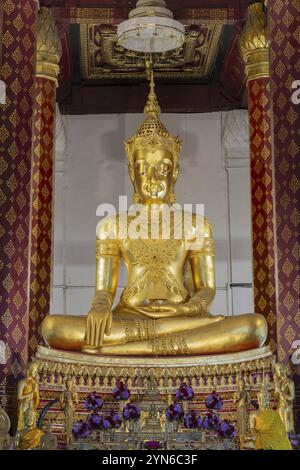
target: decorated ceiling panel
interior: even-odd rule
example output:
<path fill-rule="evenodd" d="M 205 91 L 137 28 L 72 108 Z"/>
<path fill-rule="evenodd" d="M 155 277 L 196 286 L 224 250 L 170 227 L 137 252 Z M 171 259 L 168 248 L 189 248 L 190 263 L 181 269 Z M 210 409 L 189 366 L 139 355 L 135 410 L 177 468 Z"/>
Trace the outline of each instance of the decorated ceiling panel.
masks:
<path fill-rule="evenodd" d="M 40 4 L 52 8 L 61 34 L 63 49 L 59 82 L 58 97 L 62 112 L 71 113 L 120 112 L 137 112 L 140 108 L 140 103 L 147 87 L 144 69 L 144 56 L 135 52 L 127 51 L 118 45 L 116 37 L 117 26 L 128 17 L 129 12 L 135 7 L 137 0 L 40 0 Z M 166 112 L 204 112 L 245 107 L 245 81 L 244 66 L 239 56 L 238 43 L 240 31 L 244 21 L 245 12 L 250 0 L 166 0 L 167 6 L 174 13 L 174 17 L 186 26 L 186 39 L 182 48 L 165 53 L 153 55 L 154 68 L 158 86 L 157 90 Z"/>
<path fill-rule="evenodd" d="M 87 24 L 80 24 L 81 69 L 83 78 L 88 79 L 124 79 L 128 78 L 143 79 L 145 75 L 145 58 L 144 54 L 126 50 L 117 43 L 116 27 L 111 25 Z M 167 52 L 153 55 L 153 61 L 157 77 L 175 80 L 179 78 L 209 79 L 219 48 L 221 34 L 223 29 L 223 25 L 213 25 L 208 27 L 197 26 L 187 26 L 185 43 L 181 48 Z"/>

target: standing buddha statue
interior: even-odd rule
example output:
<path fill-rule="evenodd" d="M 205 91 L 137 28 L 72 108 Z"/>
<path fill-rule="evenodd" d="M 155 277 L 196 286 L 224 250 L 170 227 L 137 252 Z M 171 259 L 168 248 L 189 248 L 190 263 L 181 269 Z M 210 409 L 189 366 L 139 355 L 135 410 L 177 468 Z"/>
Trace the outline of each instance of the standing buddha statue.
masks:
<path fill-rule="evenodd" d="M 246 314 L 226 318 L 222 315 L 213 316 L 208 312 L 215 295 L 215 256 L 212 226 L 207 217 L 202 217 L 202 223 L 197 224 L 198 216 L 181 210 L 176 210 L 174 190 L 178 175 L 181 140 L 169 133 L 159 118 L 160 110 L 155 91 L 152 71 L 150 77 L 150 91 L 145 109 L 145 120 L 134 137 L 130 138 L 125 145 L 129 163 L 129 173 L 134 189 L 134 202 L 139 208 L 139 216 L 128 212 L 124 227 L 124 214 L 105 217 L 97 227 L 96 254 L 96 290 L 88 316 L 52 315 L 45 318 L 42 327 L 42 334 L 48 345 L 53 348 L 103 355 L 144 356 L 194 355 L 207 355 L 243 351 L 263 346 L 267 336 L 267 323 L 260 314 Z M 152 230 L 155 220 L 158 236 L 153 237 L 152 233 L 135 238 L 130 236 L 130 227 L 139 221 L 141 216 L 146 215 Z M 128 274 L 128 284 L 123 291 L 119 304 L 113 308 L 117 285 L 121 258 L 125 261 Z M 173 235 L 178 215 L 191 218 L 191 226 L 181 239 Z M 162 235 L 162 222 L 167 209 L 170 215 L 171 236 L 166 240 Z M 190 272 L 190 286 L 185 281 L 185 272 Z M 191 242 L 196 239 L 198 243 L 190 250 Z M 121 226 L 126 229 L 124 234 Z"/>

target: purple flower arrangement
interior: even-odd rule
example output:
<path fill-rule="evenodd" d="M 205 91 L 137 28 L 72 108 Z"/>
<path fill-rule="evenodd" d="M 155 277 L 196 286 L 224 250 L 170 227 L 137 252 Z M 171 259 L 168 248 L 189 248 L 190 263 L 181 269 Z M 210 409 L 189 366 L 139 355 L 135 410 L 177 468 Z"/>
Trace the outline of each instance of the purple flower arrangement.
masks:
<path fill-rule="evenodd" d="M 125 420 L 132 420 L 136 421 L 140 418 L 141 412 L 140 408 L 134 403 L 132 402 L 127 404 L 126 404 L 123 410 L 123 416 Z"/>
<path fill-rule="evenodd" d="M 161 443 L 158 441 L 146 441 L 145 443 L 145 447 L 149 450 L 156 450 L 160 448 L 161 447 Z"/>
<path fill-rule="evenodd" d="M 83 422 L 85 421 L 81 420 L 73 426 L 72 430 L 73 436 L 74 434 L 75 439 L 82 438 L 86 438 L 90 436 L 91 434 L 91 428 L 88 422 Z"/>
<path fill-rule="evenodd" d="M 98 412 L 94 411 L 88 416 L 88 417 L 86 422 L 92 430 L 95 430 L 102 429 L 103 425 L 103 419 L 101 415 Z"/>
<path fill-rule="evenodd" d="M 85 408 L 89 411 L 99 411 L 103 406 L 103 401 L 102 399 L 97 393 L 93 392 L 92 393 L 88 395 L 85 401 Z"/>
<path fill-rule="evenodd" d="M 192 387 L 191 386 L 186 384 L 187 383 L 182 383 L 178 389 L 176 391 L 176 399 L 179 400 L 192 400 L 194 396 L 194 392 Z"/>
<path fill-rule="evenodd" d="M 204 429 L 210 431 L 214 431 L 218 432 L 220 430 L 222 423 L 222 422 L 221 418 L 212 412 L 208 412 L 205 416 L 202 423 Z"/>
<path fill-rule="evenodd" d="M 166 417 L 168 421 L 179 421 L 184 416 L 184 412 L 181 404 L 177 403 L 175 403 L 168 406 L 166 413 Z"/>
<path fill-rule="evenodd" d="M 122 418 L 119 414 L 114 412 L 115 411 L 110 411 L 110 413 L 104 416 L 102 422 L 102 429 L 115 429 L 120 428 L 120 427 L 122 423 Z"/>
<path fill-rule="evenodd" d="M 188 429 L 201 429 L 202 425 L 202 421 L 199 415 L 194 411 L 191 412 L 191 413 L 184 416 L 184 427 Z"/>
<path fill-rule="evenodd" d="M 118 385 L 114 388 L 113 393 L 114 398 L 119 401 L 124 400 L 128 400 L 130 396 L 130 391 L 122 381 L 120 381 Z"/>
<path fill-rule="evenodd" d="M 209 394 L 205 402 L 206 408 L 211 411 L 221 411 L 223 406 L 223 402 L 219 394 L 214 391 L 210 394 Z"/>
<path fill-rule="evenodd" d="M 225 419 L 220 426 L 219 430 L 218 432 L 221 437 L 227 438 L 231 438 L 236 437 L 237 433 L 237 432 L 233 424 L 231 423 L 226 419 Z"/>

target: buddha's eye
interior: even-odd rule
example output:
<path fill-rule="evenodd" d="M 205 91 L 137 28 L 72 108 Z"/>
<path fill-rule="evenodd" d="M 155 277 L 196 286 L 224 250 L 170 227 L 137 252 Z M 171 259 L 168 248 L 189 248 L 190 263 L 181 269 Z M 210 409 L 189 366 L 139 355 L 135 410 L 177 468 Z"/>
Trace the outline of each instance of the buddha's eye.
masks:
<path fill-rule="evenodd" d="M 146 175 L 147 171 L 147 167 L 145 163 L 137 163 L 135 166 L 135 168 L 138 174 L 142 176 Z"/>
<path fill-rule="evenodd" d="M 166 176 L 170 173 L 171 169 L 171 166 L 167 164 L 163 164 L 161 165 L 160 166 L 159 171 L 162 176 Z"/>

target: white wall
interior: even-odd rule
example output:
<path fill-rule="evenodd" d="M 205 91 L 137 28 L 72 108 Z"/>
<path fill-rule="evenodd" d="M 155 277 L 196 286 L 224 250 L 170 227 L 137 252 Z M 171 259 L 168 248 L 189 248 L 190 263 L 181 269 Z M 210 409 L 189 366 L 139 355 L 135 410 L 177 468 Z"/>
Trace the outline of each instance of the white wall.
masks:
<path fill-rule="evenodd" d="M 134 133 L 143 119 L 143 115 L 131 114 L 127 115 L 107 115 L 65 116 L 63 119 L 67 145 L 63 148 L 58 148 L 56 152 L 55 197 L 54 264 L 52 313 L 86 314 L 93 296 L 95 271 L 95 230 L 97 222 L 96 211 L 97 205 L 104 202 L 117 204 L 119 194 L 132 196 L 132 190 L 127 171 L 127 161 L 122 142 Z M 233 125 L 228 116 L 221 113 L 205 114 L 163 114 L 162 119 L 171 133 L 180 135 L 183 140 L 180 176 L 176 187 L 177 200 L 181 203 L 205 203 L 205 214 L 213 222 L 216 247 L 217 294 L 212 309 L 213 313 L 233 314 L 252 311 L 252 288 L 243 286 L 230 288 L 230 283 L 251 284 L 250 213 L 249 161 L 247 149 L 241 149 L 239 159 L 231 154 L 231 143 L 226 127 Z M 126 283 L 126 273 L 122 267 L 118 293 Z M 227 137 L 226 143 L 222 145 L 224 133 Z M 238 138 L 237 147 L 243 147 Z"/>

